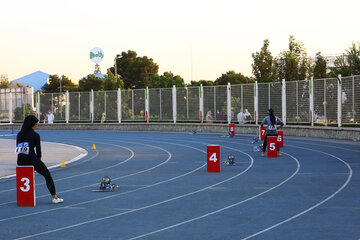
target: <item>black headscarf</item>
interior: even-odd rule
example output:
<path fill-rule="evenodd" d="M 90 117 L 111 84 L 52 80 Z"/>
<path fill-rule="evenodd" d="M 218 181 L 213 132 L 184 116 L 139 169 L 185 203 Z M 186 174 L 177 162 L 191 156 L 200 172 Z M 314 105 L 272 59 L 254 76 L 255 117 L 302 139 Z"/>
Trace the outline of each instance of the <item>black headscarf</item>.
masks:
<path fill-rule="evenodd" d="M 33 115 L 29 115 L 25 117 L 22 127 L 19 133 L 20 136 L 32 129 L 33 126 L 36 126 L 34 125 L 40 121 Z"/>
<path fill-rule="evenodd" d="M 268 112 L 268 113 L 270 117 L 271 124 L 274 126 L 276 125 L 276 120 L 273 109 L 269 109 Z"/>

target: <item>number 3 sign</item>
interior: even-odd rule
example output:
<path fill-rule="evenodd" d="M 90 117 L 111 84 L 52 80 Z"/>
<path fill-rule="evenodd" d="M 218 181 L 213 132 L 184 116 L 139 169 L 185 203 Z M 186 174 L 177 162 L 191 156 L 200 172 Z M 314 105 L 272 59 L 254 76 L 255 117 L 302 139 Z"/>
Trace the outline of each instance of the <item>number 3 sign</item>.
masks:
<path fill-rule="evenodd" d="M 35 192 L 35 187 L 34 170 L 33 166 L 19 166 L 17 167 L 16 168 L 16 173 L 17 195 L 17 206 L 34 206 L 36 205 Z"/>
<path fill-rule="evenodd" d="M 218 145 L 207 145 L 207 171 L 210 172 L 220 172 L 220 146 Z"/>

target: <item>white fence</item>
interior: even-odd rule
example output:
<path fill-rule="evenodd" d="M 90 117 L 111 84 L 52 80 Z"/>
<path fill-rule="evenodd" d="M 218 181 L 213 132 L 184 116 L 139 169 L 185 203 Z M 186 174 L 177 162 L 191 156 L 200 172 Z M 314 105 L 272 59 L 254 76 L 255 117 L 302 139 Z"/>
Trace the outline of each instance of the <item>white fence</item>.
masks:
<path fill-rule="evenodd" d="M 219 123 L 237 122 L 236 115 L 242 109 L 247 110 L 251 115 L 250 123 L 258 124 L 266 115 L 269 108 L 273 108 L 276 115 L 283 119 L 286 124 L 331 125 L 343 126 L 351 124 L 360 125 L 360 76 L 343 77 L 339 76 L 338 78 L 328 79 L 273 82 L 269 83 L 260 83 L 219 86 L 210 86 L 152 89 L 143 89 L 108 91 L 74 92 L 36 94 L 36 102 L 36 114 L 42 121 L 49 110 L 55 114 L 55 122 L 135 122 L 139 121 L 146 122 L 156 121 L 179 122 L 205 122 L 207 113 L 211 113 L 212 122 Z M 1 109 L 10 109 L 5 96 L 0 94 L 0 103 Z M 18 117 L 12 119 L 19 122 L 23 119 Z"/>
<path fill-rule="evenodd" d="M 35 110 L 34 105 L 33 92 L 33 88 L 26 87 L 24 88 L 12 88 L 0 89 L 0 123 L 11 123 L 14 121 L 23 121 L 26 115 L 33 113 Z"/>

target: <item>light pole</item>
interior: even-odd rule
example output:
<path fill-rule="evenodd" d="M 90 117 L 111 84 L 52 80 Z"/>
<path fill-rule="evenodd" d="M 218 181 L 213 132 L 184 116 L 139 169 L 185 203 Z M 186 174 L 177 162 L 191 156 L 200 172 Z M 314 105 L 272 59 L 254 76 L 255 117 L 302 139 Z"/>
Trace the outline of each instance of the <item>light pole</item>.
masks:
<path fill-rule="evenodd" d="M 117 54 L 115 58 L 114 57 L 114 62 L 115 72 L 114 70 L 115 74 L 115 78 L 117 85 L 118 89 L 119 87 L 119 82 L 117 74 L 117 59 L 122 55 Z"/>

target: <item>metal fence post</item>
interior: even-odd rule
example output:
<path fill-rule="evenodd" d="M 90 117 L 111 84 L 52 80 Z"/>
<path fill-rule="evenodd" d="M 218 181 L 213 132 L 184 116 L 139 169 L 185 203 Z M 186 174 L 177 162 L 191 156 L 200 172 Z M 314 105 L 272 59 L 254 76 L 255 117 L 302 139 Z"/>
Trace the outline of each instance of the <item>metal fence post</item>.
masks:
<path fill-rule="evenodd" d="M 172 92 L 172 103 L 173 115 L 173 119 L 174 123 L 176 123 L 177 117 L 177 108 L 176 93 L 176 89 L 175 85 L 173 85 Z"/>
<path fill-rule="evenodd" d="M 227 85 L 227 118 L 228 124 L 230 124 L 232 119 L 231 104 L 231 85 L 229 82 Z"/>
<path fill-rule="evenodd" d="M 12 123 L 13 110 L 11 109 L 13 109 L 12 102 L 12 93 L 10 88 L 9 99 L 9 120 L 11 125 Z"/>
<path fill-rule="evenodd" d="M 93 123 L 94 119 L 94 96 L 93 89 L 91 89 L 90 96 L 90 122 Z"/>
<path fill-rule="evenodd" d="M 34 103 L 34 93 L 33 95 L 34 91 L 34 87 L 31 87 L 30 89 L 31 95 L 30 93 L 31 99 L 31 106 L 32 110 L 34 110 L 34 106 L 35 108 Z"/>
<path fill-rule="evenodd" d="M 121 123 L 122 114 L 121 110 L 122 112 L 121 104 L 122 106 L 121 96 L 121 92 L 120 88 L 118 88 L 117 93 L 117 109 L 118 123 Z"/>
<path fill-rule="evenodd" d="M 286 119 L 287 115 L 286 110 L 287 112 L 286 105 L 286 82 L 284 78 L 282 81 L 282 120 L 285 126 L 286 124 Z"/>
<path fill-rule="evenodd" d="M 146 87 L 145 94 L 145 117 L 146 123 L 149 123 L 149 102 L 148 91 L 148 87 Z"/>
<path fill-rule="evenodd" d="M 134 122 L 135 117 L 134 119 L 134 91 L 132 88 L 131 92 L 132 106 L 132 119 Z"/>
<path fill-rule="evenodd" d="M 203 123 L 204 113 L 204 105 L 203 90 L 203 86 L 204 85 L 200 84 L 199 93 L 199 111 L 200 123 Z"/>
<path fill-rule="evenodd" d="M 39 91 L 37 91 L 36 96 L 36 114 L 38 119 L 40 120 L 40 95 Z"/>
<path fill-rule="evenodd" d="M 309 83 L 309 106 L 310 110 L 309 108 L 310 116 L 310 122 L 311 126 L 314 126 L 314 86 L 313 77 L 311 77 Z"/>
<path fill-rule="evenodd" d="M 337 99 L 337 117 L 338 127 L 341 127 L 342 125 L 342 81 L 341 74 L 339 74 L 338 77 L 338 81 L 337 88 L 338 86 Z"/>
<path fill-rule="evenodd" d="M 65 113 L 65 118 L 67 125 L 69 122 L 69 92 L 67 89 L 66 94 L 66 98 Z"/>
<path fill-rule="evenodd" d="M 255 81 L 254 86 L 254 119 L 256 126 L 258 123 L 258 83 L 259 82 Z"/>

